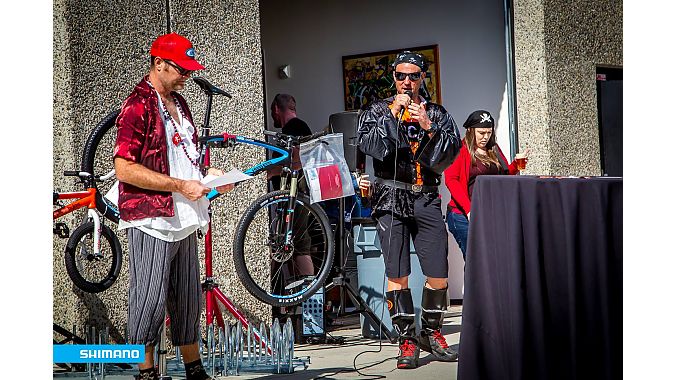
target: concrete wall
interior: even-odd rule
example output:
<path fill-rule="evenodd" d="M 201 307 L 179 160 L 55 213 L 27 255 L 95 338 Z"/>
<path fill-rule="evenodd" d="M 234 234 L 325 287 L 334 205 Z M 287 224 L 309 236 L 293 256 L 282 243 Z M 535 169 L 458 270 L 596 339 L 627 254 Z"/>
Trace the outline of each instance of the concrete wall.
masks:
<path fill-rule="evenodd" d="M 596 66 L 622 66 L 622 1 L 607 0 L 603 1 L 581 0 L 570 1 L 556 0 L 514 0 L 514 20 L 517 102 L 519 144 L 521 149 L 531 148 L 532 153 L 527 174 L 586 175 L 601 175 L 596 86 Z"/>
<path fill-rule="evenodd" d="M 211 121 L 214 133 L 226 131 L 257 137 L 263 128 L 263 91 L 258 2 L 253 0 L 241 0 L 186 2 L 171 1 L 167 10 L 164 1 L 104 1 L 94 2 L 55 0 L 54 6 L 54 187 L 61 190 L 78 191 L 81 186 L 71 179 L 63 179 L 61 171 L 79 168 L 84 141 L 95 124 L 113 109 L 117 108 L 148 69 L 150 44 L 158 35 L 167 33 L 167 14 L 171 14 L 171 30 L 187 36 L 195 45 L 197 59 L 208 68 L 199 74 L 233 94 L 233 100 L 215 99 Z M 108 326 L 114 339 L 123 340 L 127 310 L 128 258 L 124 234 L 119 234 L 124 247 L 124 261 L 121 275 L 113 287 L 99 294 L 85 294 L 74 287 L 64 270 L 63 257 L 64 241 L 54 237 L 54 322 L 69 329 L 75 324 L 79 330 L 85 325 Z M 239 283 L 232 264 L 231 248 L 235 225 L 245 206 L 264 192 L 263 179 L 258 179 L 240 187 L 230 196 L 225 196 L 214 202 L 214 276 L 224 293 L 253 321 L 269 320 L 269 309 L 249 295 Z M 247 168 L 264 157 L 261 151 L 243 150 L 213 153 L 212 166 Z M 205 98 L 194 83 L 190 82 L 184 93 L 198 126 L 204 116 Z M 74 228 L 80 216 L 66 220 Z M 110 158 L 104 151 L 98 159 L 104 161 Z M 200 250 L 200 260 L 203 266 L 203 246 Z M 112 154 L 110 142 L 107 151 Z"/>

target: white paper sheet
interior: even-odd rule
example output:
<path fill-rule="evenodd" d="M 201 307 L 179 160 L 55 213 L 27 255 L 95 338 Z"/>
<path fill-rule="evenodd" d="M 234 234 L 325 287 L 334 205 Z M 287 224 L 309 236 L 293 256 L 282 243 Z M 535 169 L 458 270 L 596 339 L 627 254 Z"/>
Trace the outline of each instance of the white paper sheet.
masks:
<path fill-rule="evenodd" d="M 253 176 L 248 175 L 236 169 L 233 169 L 221 176 L 216 176 L 210 174 L 204 177 L 201 181 L 206 187 L 212 188 L 243 181 L 253 178 Z"/>
<path fill-rule="evenodd" d="M 111 202 L 116 206 L 118 205 L 119 193 L 119 181 L 116 180 L 112 187 L 108 190 L 104 196 L 107 199 Z"/>

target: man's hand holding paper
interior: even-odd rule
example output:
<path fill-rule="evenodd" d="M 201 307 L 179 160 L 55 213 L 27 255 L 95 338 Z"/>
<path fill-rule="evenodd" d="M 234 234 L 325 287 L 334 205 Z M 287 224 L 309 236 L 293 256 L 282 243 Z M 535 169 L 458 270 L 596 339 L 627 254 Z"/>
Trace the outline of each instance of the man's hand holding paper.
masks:
<path fill-rule="evenodd" d="M 249 179 L 254 178 L 236 169 L 233 169 L 226 173 L 219 169 L 215 168 L 209 168 L 206 176 L 201 181 L 206 187 L 215 188 L 219 193 L 223 193 L 231 191 L 237 182 L 241 182 Z"/>

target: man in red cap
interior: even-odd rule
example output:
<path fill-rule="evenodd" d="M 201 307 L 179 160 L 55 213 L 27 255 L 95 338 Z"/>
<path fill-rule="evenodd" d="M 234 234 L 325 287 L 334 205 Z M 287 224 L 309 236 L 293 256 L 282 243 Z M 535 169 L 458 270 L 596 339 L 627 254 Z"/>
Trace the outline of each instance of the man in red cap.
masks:
<path fill-rule="evenodd" d="M 165 319 L 165 311 L 169 313 L 172 344 L 181 348 L 188 380 L 211 379 L 203 368 L 198 350 L 201 290 L 196 238 L 197 233 L 206 231 L 209 222 L 208 201 L 204 196 L 211 190 L 199 182 L 207 172 L 200 166 L 196 130 L 191 113 L 184 98 L 176 92 L 184 88 L 193 71 L 205 68 L 195 60 L 195 50 L 188 39 L 175 33 L 159 36 L 153 43 L 150 51 L 151 63 L 149 72 L 136 86 L 124 103 L 116 122 L 118 127 L 114 155 L 116 175 L 120 182 L 119 189 L 120 229 L 127 229 L 129 252 L 129 282 L 128 343 L 145 345 L 145 361 L 139 364 L 140 379 L 157 379 L 158 375 L 154 367 L 153 348 L 158 341 L 160 329 Z M 223 175 L 222 171 L 210 167 L 208 174 Z M 220 192 L 231 191 L 232 185 L 216 188 Z"/>

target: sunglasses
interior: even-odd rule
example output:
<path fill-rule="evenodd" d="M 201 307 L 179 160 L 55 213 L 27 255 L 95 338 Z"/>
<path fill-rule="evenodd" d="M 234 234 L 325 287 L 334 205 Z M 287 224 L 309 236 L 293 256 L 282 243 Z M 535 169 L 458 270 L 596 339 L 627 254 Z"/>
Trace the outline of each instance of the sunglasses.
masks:
<path fill-rule="evenodd" d="M 179 74 L 183 76 L 188 76 L 194 71 L 192 70 L 188 70 L 183 68 L 179 66 L 173 62 L 165 59 L 164 61 L 171 66 L 176 69 Z"/>
<path fill-rule="evenodd" d="M 400 81 L 404 81 L 407 76 L 408 76 L 411 81 L 416 81 L 420 79 L 422 74 L 422 72 L 407 73 L 399 72 L 395 72 L 395 76 L 396 80 Z"/>

